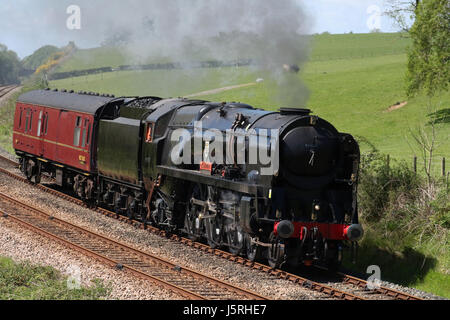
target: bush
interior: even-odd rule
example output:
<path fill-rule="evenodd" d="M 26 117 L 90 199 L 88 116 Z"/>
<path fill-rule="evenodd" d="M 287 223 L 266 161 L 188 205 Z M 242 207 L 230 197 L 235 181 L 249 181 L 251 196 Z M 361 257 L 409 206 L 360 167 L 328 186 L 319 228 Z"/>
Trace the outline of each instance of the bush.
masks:
<path fill-rule="evenodd" d="M 393 205 L 401 203 L 406 204 L 418 197 L 418 193 L 421 180 L 414 172 L 404 161 L 397 163 L 394 161 L 388 163 L 388 157 L 375 150 L 361 156 L 359 199 L 359 204 L 366 221 L 375 222 L 387 214 L 392 213 Z"/>
<path fill-rule="evenodd" d="M 35 51 L 32 55 L 28 56 L 23 59 L 22 64 L 24 68 L 33 70 L 34 71 L 40 66 L 48 61 L 51 55 L 59 51 L 57 47 L 49 45 L 46 45 Z"/>
<path fill-rule="evenodd" d="M 444 180 L 434 179 L 430 185 L 424 176 L 415 173 L 405 162 L 387 161 L 387 156 L 380 153 L 375 148 L 370 152 L 362 155 L 361 162 L 358 199 L 361 219 L 367 230 L 378 239 L 384 248 L 388 247 L 394 251 L 401 251 L 408 247 L 410 247 L 438 260 L 443 273 L 450 273 L 450 268 L 448 264 L 449 252 L 450 207 L 446 185 Z"/>
<path fill-rule="evenodd" d="M 394 160 L 387 161 L 387 155 L 381 154 L 376 148 L 363 138 L 357 137 L 359 143 L 367 143 L 372 150 L 361 155 L 358 197 L 360 218 L 366 232 L 360 244 L 360 254 L 356 265 L 352 266 L 348 258 L 343 265 L 358 272 L 365 272 L 368 265 L 377 265 L 382 269 L 383 279 L 435 293 L 446 297 L 450 297 L 449 287 L 446 283 L 450 272 L 450 251 L 448 250 L 450 241 L 450 206 L 446 181 L 436 178 L 429 183 L 427 177 L 421 173 L 416 174 L 405 162 L 398 162 Z"/>

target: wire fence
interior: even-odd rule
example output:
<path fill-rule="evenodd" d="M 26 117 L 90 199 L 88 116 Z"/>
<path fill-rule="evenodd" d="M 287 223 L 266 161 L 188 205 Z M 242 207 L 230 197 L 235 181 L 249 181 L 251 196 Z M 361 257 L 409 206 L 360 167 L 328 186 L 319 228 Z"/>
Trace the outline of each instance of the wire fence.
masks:
<path fill-rule="evenodd" d="M 433 158 L 431 162 L 431 166 L 429 168 L 429 159 L 425 160 L 416 156 L 413 156 L 411 162 L 411 166 L 413 170 L 417 175 L 422 173 L 426 174 L 425 170 L 429 170 L 429 175 L 435 177 L 441 177 L 444 181 L 447 187 L 447 192 L 448 194 L 450 183 L 450 171 L 447 169 L 448 165 L 447 161 L 445 157 L 439 157 Z M 386 156 L 386 165 L 389 169 L 391 165 L 391 157 L 388 153 Z"/>
<path fill-rule="evenodd" d="M 376 57 L 394 55 L 400 55 L 406 53 L 406 49 L 397 49 L 393 50 L 389 50 L 364 52 L 344 52 L 340 54 L 335 52 L 331 54 L 312 54 L 309 61 L 313 62 L 328 61 L 337 60 L 358 59 Z"/>
<path fill-rule="evenodd" d="M 439 173 L 439 175 L 445 177 L 449 175 L 450 173 L 447 169 L 448 164 L 446 158 L 444 157 L 437 157 L 432 159 L 431 164 L 431 169 L 433 174 L 435 174 Z M 427 167 L 429 163 L 429 159 L 424 160 L 423 158 L 420 158 L 415 155 L 412 157 L 411 164 L 412 168 L 416 174 L 417 173 L 421 170 L 419 169 L 422 168 L 426 165 Z M 391 164 L 391 157 L 388 153 L 386 156 L 386 164 L 389 168 Z"/>

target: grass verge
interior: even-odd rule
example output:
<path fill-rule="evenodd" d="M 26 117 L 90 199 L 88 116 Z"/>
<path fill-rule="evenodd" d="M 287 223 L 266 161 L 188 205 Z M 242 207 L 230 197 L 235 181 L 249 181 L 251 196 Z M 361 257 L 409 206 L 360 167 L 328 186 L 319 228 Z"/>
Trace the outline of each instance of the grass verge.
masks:
<path fill-rule="evenodd" d="M 33 265 L 28 262 L 18 263 L 9 258 L 4 257 L 0 257 L 0 300 L 97 300 L 106 298 L 109 294 L 110 289 L 104 285 L 100 280 L 95 280 L 93 284 L 89 287 L 81 287 L 78 289 L 69 289 L 67 284 L 68 278 L 63 276 L 56 270 L 51 267 Z"/>

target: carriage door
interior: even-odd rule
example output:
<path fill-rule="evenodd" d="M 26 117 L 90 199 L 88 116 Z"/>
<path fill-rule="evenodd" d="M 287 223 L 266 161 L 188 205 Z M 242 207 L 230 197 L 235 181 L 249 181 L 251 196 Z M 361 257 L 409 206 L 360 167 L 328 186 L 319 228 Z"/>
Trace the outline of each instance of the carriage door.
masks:
<path fill-rule="evenodd" d="M 56 152 L 56 161 L 64 162 L 64 149 L 63 145 L 68 145 L 66 140 L 70 139 L 67 137 L 72 137 L 73 133 L 73 125 L 71 121 L 69 113 L 65 110 L 60 110 L 58 118 L 56 143 L 57 141 Z"/>
<path fill-rule="evenodd" d="M 44 137 L 45 133 L 44 129 L 45 121 L 45 110 L 41 109 L 38 113 L 37 135 L 38 139 L 38 155 L 43 156 L 45 152 L 45 146 Z"/>
<path fill-rule="evenodd" d="M 81 144 L 80 146 L 84 151 L 83 155 L 80 155 L 79 158 L 80 164 L 87 166 L 85 169 L 89 172 L 90 158 L 90 142 L 91 130 L 90 121 L 89 117 L 82 117 L 81 120 L 82 121 L 81 126 Z"/>

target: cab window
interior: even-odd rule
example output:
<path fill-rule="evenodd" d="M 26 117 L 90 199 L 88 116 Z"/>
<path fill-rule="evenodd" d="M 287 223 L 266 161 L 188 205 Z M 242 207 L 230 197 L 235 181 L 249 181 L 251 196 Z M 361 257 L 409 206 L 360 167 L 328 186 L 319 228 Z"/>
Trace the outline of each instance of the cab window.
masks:
<path fill-rule="evenodd" d="M 151 143 L 153 140 L 153 130 L 154 124 L 152 123 L 147 123 L 146 133 L 145 138 L 146 143 Z"/>

